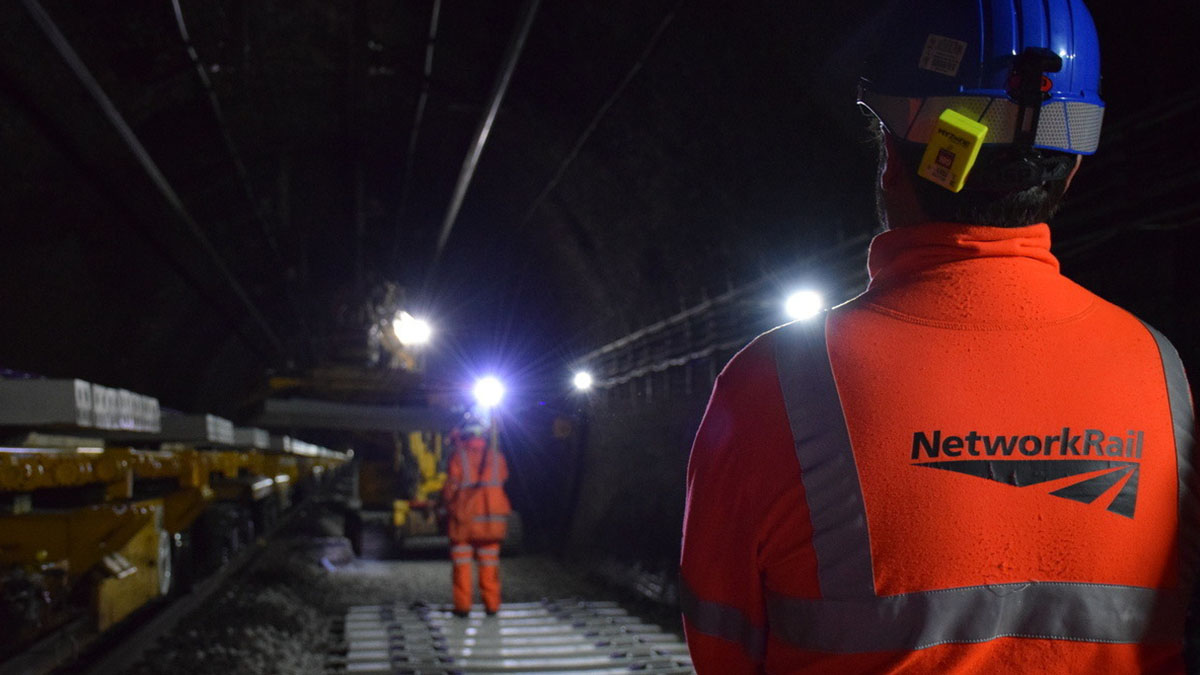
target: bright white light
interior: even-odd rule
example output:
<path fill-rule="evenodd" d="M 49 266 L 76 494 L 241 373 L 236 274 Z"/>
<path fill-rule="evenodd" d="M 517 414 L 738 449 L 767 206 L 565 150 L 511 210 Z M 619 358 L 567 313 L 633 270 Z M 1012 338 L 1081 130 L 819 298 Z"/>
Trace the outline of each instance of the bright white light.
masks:
<path fill-rule="evenodd" d="M 824 308 L 824 302 L 820 294 L 811 290 L 801 290 L 790 295 L 785 302 L 785 313 L 792 320 L 805 320 L 817 316 Z"/>
<path fill-rule="evenodd" d="M 401 344 L 405 346 L 417 346 L 426 344 L 431 340 L 432 328 L 428 322 L 414 317 L 407 312 L 402 311 L 393 321 L 393 330 Z"/>
<path fill-rule="evenodd" d="M 573 382 L 576 389 L 582 391 L 588 391 L 593 385 L 594 381 L 592 376 L 589 372 L 583 371 L 579 371 L 574 375 Z"/>
<path fill-rule="evenodd" d="M 503 384 L 495 377 L 488 376 L 480 379 L 476 382 L 474 389 L 474 395 L 479 405 L 485 408 L 492 408 L 499 404 L 503 398 L 505 391 Z"/>

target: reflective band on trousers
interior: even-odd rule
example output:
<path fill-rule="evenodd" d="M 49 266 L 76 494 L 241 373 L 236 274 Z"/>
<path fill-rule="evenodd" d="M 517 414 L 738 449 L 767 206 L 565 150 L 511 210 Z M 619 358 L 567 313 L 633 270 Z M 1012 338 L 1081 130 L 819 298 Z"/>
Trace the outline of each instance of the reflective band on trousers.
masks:
<path fill-rule="evenodd" d="M 1178 595 L 1147 588 L 1077 583 L 1037 583 L 966 587 L 880 597 L 875 592 L 869 536 L 858 473 L 828 355 L 825 320 L 788 324 L 774 334 L 777 369 L 793 437 L 813 530 L 812 541 L 822 599 L 771 597 L 768 603 L 768 623 L 772 635 L 799 648 L 833 652 L 860 652 L 922 648 L 950 642 L 978 642 L 1003 637 L 1030 637 L 1094 642 L 1135 643 L 1156 640 L 1178 641 L 1184 609 Z M 1193 418 L 1186 380 L 1177 355 L 1166 339 L 1149 328 L 1159 346 L 1171 406 L 1180 478 L 1179 499 L 1182 508 L 1195 502 L 1190 490 Z M 699 600 L 683 592 L 685 613 L 698 630 L 742 644 L 752 656 L 762 653 L 760 633 L 737 608 Z M 1189 516 L 1181 521 L 1185 528 L 1195 520 Z"/>

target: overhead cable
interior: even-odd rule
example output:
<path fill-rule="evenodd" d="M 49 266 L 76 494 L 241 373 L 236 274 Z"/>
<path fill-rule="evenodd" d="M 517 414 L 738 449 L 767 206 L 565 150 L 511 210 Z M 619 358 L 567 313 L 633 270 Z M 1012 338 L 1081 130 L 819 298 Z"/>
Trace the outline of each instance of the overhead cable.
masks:
<path fill-rule="evenodd" d="M 264 335 L 281 356 L 286 354 L 283 344 L 184 205 L 181 200 L 108 96 L 42 6 L 35 0 L 22 0 L 28 12 L 80 82 L 96 102 L 168 204 L 208 256 L 224 281 L 238 298 L 262 331 Z"/>
<path fill-rule="evenodd" d="M 258 200 L 253 190 L 246 167 L 229 131 L 219 100 L 213 87 L 206 67 L 192 43 L 179 0 L 172 0 L 175 17 L 180 36 L 205 91 L 222 137 L 240 180 L 242 188 L 264 240 L 273 254 L 277 264 L 281 271 L 287 270 L 287 265 L 276 239 L 260 208 Z M 285 280 L 284 284 L 285 294 L 303 331 L 311 336 L 304 314 L 297 299 Z"/>
<path fill-rule="evenodd" d="M 611 108 L 622 95 L 627 87 L 636 77 L 657 45 L 661 37 L 673 21 L 684 0 L 679 0 L 676 4 L 662 19 L 634 64 L 594 115 L 562 161 L 555 173 L 534 200 L 519 223 L 518 228 L 522 228 L 528 224 L 541 204 L 556 187 L 587 141 Z"/>
<path fill-rule="evenodd" d="M 431 282 L 468 188 L 502 100 L 505 94 L 540 4 L 540 0 L 527 0 L 518 23 L 506 52 L 501 70 L 495 82 L 486 111 L 481 119 L 466 157 L 439 235 L 426 280 L 426 288 Z"/>
<path fill-rule="evenodd" d="M 401 191 L 397 208 L 396 227 L 390 261 L 394 265 L 400 249 L 401 233 L 411 191 L 412 178 L 415 164 L 415 155 L 428 97 L 432 72 L 440 12 L 441 0 L 434 0 L 431 13 L 420 92 L 414 112 L 414 116 L 405 157 L 405 163 L 401 181 Z"/>

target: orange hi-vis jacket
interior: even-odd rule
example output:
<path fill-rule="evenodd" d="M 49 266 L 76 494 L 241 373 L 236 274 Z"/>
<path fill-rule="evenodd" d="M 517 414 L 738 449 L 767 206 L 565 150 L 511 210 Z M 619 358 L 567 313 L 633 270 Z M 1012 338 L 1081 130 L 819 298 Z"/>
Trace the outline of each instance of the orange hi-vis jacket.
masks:
<path fill-rule="evenodd" d="M 502 484 L 508 479 L 508 468 L 503 454 L 480 438 L 474 438 L 457 444 L 448 464 L 446 484 L 443 489 L 443 499 L 448 515 L 448 536 L 454 542 L 503 540 L 506 533 L 507 519 L 512 509 Z"/>
<path fill-rule="evenodd" d="M 816 321 L 792 323 L 761 336 L 736 356 L 719 376 L 690 456 L 682 556 L 681 595 L 687 639 L 697 671 L 703 673 L 1076 673 L 1183 672 L 1182 633 L 1198 543 L 1193 461 L 1194 418 L 1188 386 L 1176 351 L 1161 334 L 1060 275 L 1045 224 L 1013 229 L 931 224 L 882 233 L 871 243 L 869 290 Z"/>

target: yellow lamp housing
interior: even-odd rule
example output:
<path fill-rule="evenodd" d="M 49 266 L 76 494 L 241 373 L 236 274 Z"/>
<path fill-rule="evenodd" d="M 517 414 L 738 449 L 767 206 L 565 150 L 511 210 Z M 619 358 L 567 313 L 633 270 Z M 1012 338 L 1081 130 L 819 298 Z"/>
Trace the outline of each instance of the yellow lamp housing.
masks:
<path fill-rule="evenodd" d="M 939 117 L 918 169 L 918 175 L 956 193 L 962 190 L 988 132 L 988 127 L 948 108 Z"/>

